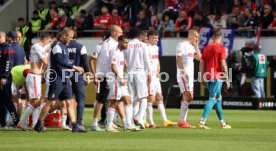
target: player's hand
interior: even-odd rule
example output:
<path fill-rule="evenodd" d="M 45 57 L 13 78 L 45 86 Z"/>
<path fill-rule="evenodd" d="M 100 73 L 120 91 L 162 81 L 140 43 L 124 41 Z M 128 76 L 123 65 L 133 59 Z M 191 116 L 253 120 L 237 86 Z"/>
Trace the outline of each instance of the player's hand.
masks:
<path fill-rule="evenodd" d="M 1 80 L 1 86 L 5 86 L 7 82 L 7 79 L 3 78 Z"/>
<path fill-rule="evenodd" d="M 97 85 L 98 81 L 98 79 L 97 74 L 94 74 L 94 77 L 93 82 L 95 86 Z"/>
<path fill-rule="evenodd" d="M 90 76 L 88 75 L 86 75 L 85 84 L 87 85 L 91 83 Z"/>
<path fill-rule="evenodd" d="M 119 80 L 122 86 L 125 86 L 126 85 L 126 81 L 122 78 L 119 78 Z"/>
<path fill-rule="evenodd" d="M 226 83 L 226 89 L 229 90 L 230 88 L 230 83 L 227 79 L 225 83 Z"/>
<path fill-rule="evenodd" d="M 81 67 L 77 66 L 73 66 L 73 70 L 74 68 L 75 70 L 80 72 L 83 73 L 84 73 L 84 69 Z"/>

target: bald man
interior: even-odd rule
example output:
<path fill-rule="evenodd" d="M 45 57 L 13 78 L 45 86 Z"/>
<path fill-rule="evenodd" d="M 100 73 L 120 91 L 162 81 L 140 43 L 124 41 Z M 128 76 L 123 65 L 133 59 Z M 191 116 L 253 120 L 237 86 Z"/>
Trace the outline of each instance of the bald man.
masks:
<path fill-rule="evenodd" d="M 179 43 L 178 44 L 176 48 L 176 53 L 177 73 L 177 81 L 179 85 L 180 91 L 182 95 L 181 107 L 180 114 L 180 119 L 177 125 L 181 128 L 194 128 L 196 127 L 190 125 L 187 123 L 188 107 L 190 103 L 193 99 L 193 94 L 194 94 L 193 90 L 194 74 L 194 58 L 195 58 L 200 61 L 201 56 L 201 52 L 200 52 L 198 43 L 199 33 L 195 30 L 189 30 L 187 40 Z"/>
<path fill-rule="evenodd" d="M 111 35 L 108 39 L 104 41 L 101 49 L 98 54 L 96 65 L 96 73 L 94 74 L 94 78 L 99 80 L 96 80 L 96 86 L 98 95 L 97 96 L 97 102 L 94 108 L 93 123 L 92 121 L 91 130 L 94 131 L 105 131 L 102 129 L 98 126 L 98 116 L 102 108 L 104 103 L 106 103 L 109 92 L 109 90 L 107 87 L 106 74 L 109 70 L 110 65 L 108 64 L 111 62 L 110 57 L 111 51 L 117 47 L 118 43 L 118 37 L 123 34 L 122 28 L 116 25 L 112 25 L 114 26 L 111 26 Z"/>

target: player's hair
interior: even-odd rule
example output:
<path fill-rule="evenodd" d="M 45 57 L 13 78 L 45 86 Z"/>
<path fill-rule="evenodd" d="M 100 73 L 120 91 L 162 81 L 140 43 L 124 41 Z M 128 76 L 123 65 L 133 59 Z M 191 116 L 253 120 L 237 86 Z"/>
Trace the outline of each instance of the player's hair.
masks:
<path fill-rule="evenodd" d="M 64 35 L 68 35 L 70 31 L 73 31 L 74 33 L 74 30 L 70 28 L 66 27 L 65 28 L 61 30 L 60 34 L 61 36 Z"/>
<path fill-rule="evenodd" d="M 102 35 L 104 39 L 106 39 L 110 37 L 111 35 L 111 31 L 109 30 L 104 30 L 103 35 Z"/>
<path fill-rule="evenodd" d="M 127 39 L 127 36 L 123 35 L 121 35 L 118 37 L 118 41 L 124 41 L 122 40 Z"/>
<path fill-rule="evenodd" d="M 21 17 L 19 18 L 18 19 L 18 23 L 20 21 L 24 21 L 24 19 L 25 18 Z"/>
<path fill-rule="evenodd" d="M 188 32 L 188 35 L 193 35 L 197 33 L 198 33 L 198 31 L 194 29 L 190 29 Z"/>
<path fill-rule="evenodd" d="M 128 37 L 132 39 L 137 38 L 140 36 L 141 32 L 138 28 L 131 28 L 129 31 Z"/>
<path fill-rule="evenodd" d="M 48 33 L 42 33 L 40 37 L 41 41 L 42 40 L 46 38 L 52 38 L 52 36 Z"/>
<path fill-rule="evenodd" d="M 150 30 L 148 33 L 148 37 L 153 36 L 158 36 L 159 35 L 158 31 L 154 30 Z"/>
<path fill-rule="evenodd" d="M 212 34 L 213 39 L 214 38 L 218 38 L 222 36 L 222 32 L 219 30 L 214 30 Z"/>

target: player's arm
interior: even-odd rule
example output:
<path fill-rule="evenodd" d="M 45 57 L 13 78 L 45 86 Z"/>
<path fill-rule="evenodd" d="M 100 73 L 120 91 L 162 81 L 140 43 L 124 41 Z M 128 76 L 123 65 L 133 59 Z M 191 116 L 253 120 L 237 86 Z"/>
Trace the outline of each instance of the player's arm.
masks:
<path fill-rule="evenodd" d="M 6 85 L 7 81 L 7 78 L 10 76 L 12 67 L 13 67 L 14 61 L 14 50 L 10 49 L 11 50 L 4 49 L 6 50 L 2 50 L 4 51 L 1 53 L 6 55 L 1 57 L 5 60 L 5 68 L 4 72 L 1 77 L 1 80 L 0 85 L 2 86 Z"/>
<path fill-rule="evenodd" d="M 195 51 L 195 56 L 196 60 L 200 61 L 201 59 L 201 53 L 199 47 L 198 39 L 196 39 L 196 41 L 194 45 Z"/>
<path fill-rule="evenodd" d="M 159 76 L 161 70 L 160 66 L 160 62 L 158 58 L 157 71 L 157 76 Z"/>
<path fill-rule="evenodd" d="M 72 65 L 67 62 L 63 59 L 62 52 L 62 50 L 60 46 L 56 45 L 53 49 L 53 51 L 52 49 L 54 59 L 58 62 L 56 63 L 65 68 L 71 69 L 75 69 L 75 70 L 83 73 L 84 72 L 83 68 L 78 66 Z"/>
<path fill-rule="evenodd" d="M 203 76 L 205 72 L 205 61 L 202 59 L 200 59 L 200 79 L 203 86 L 205 86 L 205 80 L 204 82 L 205 78 L 204 80 Z"/>
<path fill-rule="evenodd" d="M 181 48 L 180 47 L 182 46 L 178 45 L 177 44 L 176 51 L 177 49 L 176 59 L 176 63 L 178 67 L 178 70 L 180 71 L 178 71 L 180 74 L 184 79 L 184 81 L 187 81 L 187 77 L 185 72 L 184 67 L 182 63 L 182 55 L 184 50 Z"/>
<path fill-rule="evenodd" d="M 115 51 L 112 55 L 111 60 L 111 69 L 112 71 L 119 80 L 122 85 L 125 85 L 126 83 L 123 78 L 123 75 L 120 75 L 118 69 L 116 65 L 119 60 Z"/>
<path fill-rule="evenodd" d="M 148 75 L 148 80 L 151 81 L 152 68 L 151 67 L 149 51 L 146 50 L 146 46 L 143 47 L 144 52 L 143 57 L 145 68 L 146 71 Z"/>
<path fill-rule="evenodd" d="M 89 67 L 87 59 L 87 50 L 85 46 L 84 45 L 81 49 L 81 59 L 80 57 L 82 64 L 82 65 L 84 69 L 85 72 L 89 72 Z"/>

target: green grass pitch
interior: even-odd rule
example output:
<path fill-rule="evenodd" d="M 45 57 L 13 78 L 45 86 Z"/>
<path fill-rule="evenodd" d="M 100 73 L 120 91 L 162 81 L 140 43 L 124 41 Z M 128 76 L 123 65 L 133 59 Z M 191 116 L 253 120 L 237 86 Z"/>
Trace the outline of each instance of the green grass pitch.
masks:
<path fill-rule="evenodd" d="M 140 132 L 132 132 L 110 133 L 104 132 L 98 133 L 90 131 L 85 134 L 75 133 L 60 131 L 56 128 L 48 129 L 46 133 L 28 132 L 21 131 L 17 129 L 0 130 L 0 151 L 32 151 L 36 150 L 40 151 L 49 150 L 67 151 L 71 150 L 78 151 L 90 151 L 94 150 L 103 151 L 109 150 L 116 151 L 196 151 L 272 151 L 276 149 L 276 111 L 263 111 L 259 110 L 255 111 L 247 110 L 224 110 L 224 117 L 233 128 L 230 130 L 222 130 L 216 116 L 215 111 L 212 112 L 207 122 L 211 130 L 193 129 L 181 129 L 177 127 L 153 129 L 146 129 Z M 190 124 L 196 125 L 203 110 L 190 109 L 188 120 Z M 179 109 L 167 109 L 167 115 L 170 120 L 177 121 L 179 116 Z M 92 109 L 87 107 L 84 119 L 85 124 L 89 130 L 92 119 Z M 154 113 L 155 122 L 161 126 L 161 119 L 158 110 L 155 108 Z"/>

